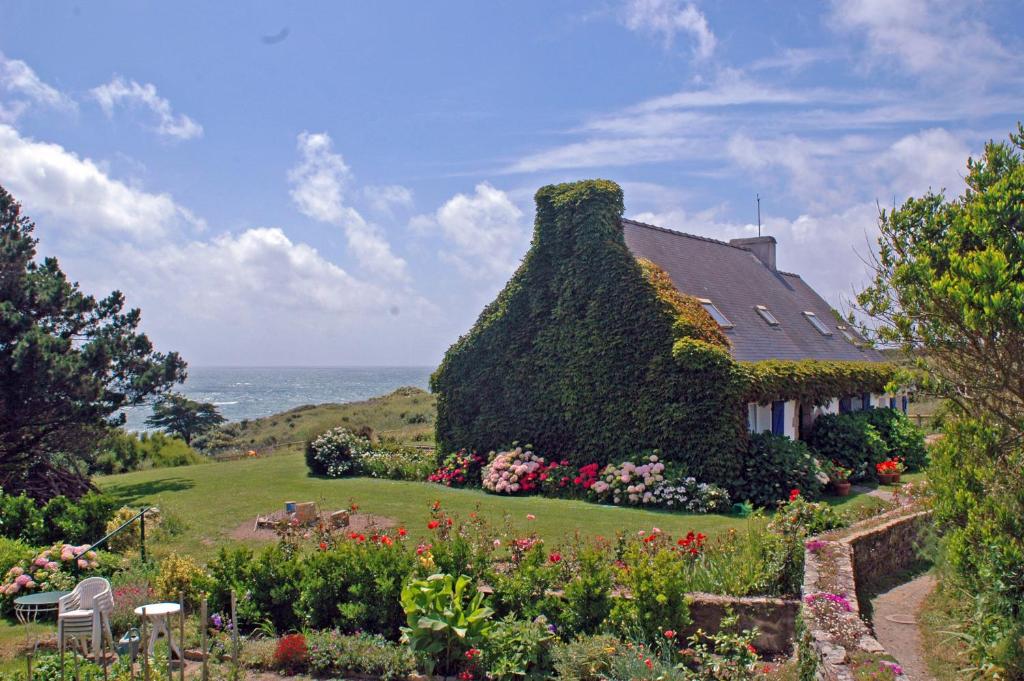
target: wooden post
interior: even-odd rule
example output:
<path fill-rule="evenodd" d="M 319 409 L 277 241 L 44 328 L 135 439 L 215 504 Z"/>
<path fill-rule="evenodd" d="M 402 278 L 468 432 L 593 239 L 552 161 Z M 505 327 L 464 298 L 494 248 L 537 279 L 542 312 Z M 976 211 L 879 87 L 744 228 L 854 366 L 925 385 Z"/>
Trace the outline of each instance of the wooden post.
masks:
<path fill-rule="evenodd" d="M 145 535 L 145 510 L 140 517 L 140 556 L 142 564 L 146 562 Z"/>
<path fill-rule="evenodd" d="M 237 681 L 238 677 L 238 668 L 240 652 L 239 649 L 239 643 L 236 608 L 237 603 L 236 594 L 232 588 L 230 595 L 231 617 L 231 631 L 233 647 L 232 656 L 232 680 Z"/>
<path fill-rule="evenodd" d="M 184 681 L 185 675 L 185 614 L 184 593 L 182 590 L 179 594 L 180 618 L 179 663 L 180 667 L 179 672 L 179 681 Z"/>
<path fill-rule="evenodd" d="M 26 681 L 32 681 L 32 660 L 33 652 L 30 650 L 26 656 L 27 672 Z"/>
<path fill-rule="evenodd" d="M 142 618 L 140 634 L 140 649 L 142 653 L 142 671 L 143 681 L 149 681 L 148 647 L 146 640 L 147 621 L 146 608 L 142 607 Z"/>
<path fill-rule="evenodd" d="M 201 602 L 200 623 L 201 649 L 201 658 L 202 662 L 201 673 L 201 681 L 208 681 L 208 659 L 207 634 L 208 612 L 208 603 L 205 594 Z"/>

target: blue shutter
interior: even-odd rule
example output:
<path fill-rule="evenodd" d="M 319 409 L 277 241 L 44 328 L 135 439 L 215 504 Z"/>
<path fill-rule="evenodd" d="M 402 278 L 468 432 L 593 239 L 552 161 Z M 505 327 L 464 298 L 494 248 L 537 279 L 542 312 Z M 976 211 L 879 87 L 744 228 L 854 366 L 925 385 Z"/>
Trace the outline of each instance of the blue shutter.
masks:
<path fill-rule="evenodd" d="M 865 393 L 861 395 L 862 405 L 862 409 L 865 410 L 871 409 L 871 399 L 870 401 L 871 393 Z"/>
<path fill-rule="evenodd" d="M 839 405 L 839 413 L 843 414 L 851 412 L 851 397 L 844 397 L 840 398 Z"/>
<path fill-rule="evenodd" d="M 776 435 L 783 435 L 785 431 L 784 425 L 785 421 L 785 401 L 774 401 L 772 404 L 772 433 Z"/>
<path fill-rule="evenodd" d="M 903 396 L 902 399 L 902 411 L 905 415 L 908 411 L 908 403 L 909 401 L 907 396 Z"/>
<path fill-rule="evenodd" d="M 890 397 L 889 400 L 889 406 L 890 408 L 895 410 L 897 407 L 897 399 L 894 397 Z"/>

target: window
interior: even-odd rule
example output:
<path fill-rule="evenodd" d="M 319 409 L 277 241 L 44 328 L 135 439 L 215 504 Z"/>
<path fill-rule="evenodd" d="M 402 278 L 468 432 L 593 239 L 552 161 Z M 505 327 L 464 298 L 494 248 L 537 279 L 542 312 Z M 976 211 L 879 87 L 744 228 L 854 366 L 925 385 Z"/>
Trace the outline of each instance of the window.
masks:
<path fill-rule="evenodd" d="M 868 410 L 872 409 L 871 397 L 871 393 L 863 393 L 862 396 L 862 410 Z"/>
<path fill-rule="evenodd" d="M 837 327 L 843 335 L 850 343 L 858 346 L 861 345 L 861 340 L 856 336 L 852 332 L 847 326 L 842 325 L 838 325 Z"/>
<path fill-rule="evenodd" d="M 774 326 L 779 325 L 777 318 L 768 310 L 766 306 L 762 305 L 756 305 L 755 308 L 760 316 L 770 325 Z"/>
<path fill-rule="evenodd" d="M 842 414 L 848 413 L 852 411 L 852 402 L 851 397 L 844 397 L 840 398 L 839 405 L 839 413 Z"/>
<path fill-rule="evenodd" d="M 831 330 L 817 317 L 815 313 L 808 311 L 803 311 L 804 315 L 812 325 L 817 330 L 823 335 L 827 336 L 831 336 L 832 334 Z"/>
<path fill-rule="evenodd" d="M 718 324 L 723 328 L 733 328 L 734 324 L 708 299 L 700 298 L 698 300 L 703 307 Z"/>
<path fill-rule="evenodd" d="M 896 397 L 890 397 L 889 400 L 889 406 L 890 408 L 895 410 L 897 407 L 897 401 Z"/>
<path fill-rule="evenodd" d="M 757 431 L 757 403 L 748 403 L 748 430 L 753 433 Z"/>
<path fill-rule="evenodd" d="M 771 410 L 772 422 L 771 432 L 776 435 L 785 435 L 785 401 L 773 401 Z"/>

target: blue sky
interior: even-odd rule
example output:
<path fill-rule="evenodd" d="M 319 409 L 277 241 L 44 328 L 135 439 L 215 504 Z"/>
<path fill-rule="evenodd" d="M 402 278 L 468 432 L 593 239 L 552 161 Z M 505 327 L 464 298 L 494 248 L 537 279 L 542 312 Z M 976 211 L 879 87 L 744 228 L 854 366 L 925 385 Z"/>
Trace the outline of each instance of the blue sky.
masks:
<path fill-rule="evenodd" d="M 433 365 L 503 285 L 530 243 L 533 192 L 546 183 L 602 176 L 623 184 L 629 217 L 722 240 L 756 232 L 755 193 L 761 193 L 765 231 L 779 239 L 779 267 L 799 273 L 837 306 L 863 279 L 879 206 L 934 188 L 960 192 L 965 159 L 990 138 L 1004 138 L 1024 110 L 1024 10 L 1019 2 L 850 0 L 796 3 L 611 0 L 593 3 L 561 2 L 0 3 L 0 180 L 37 222 L 41 253 L 58 256 L 69 275 L 95 294 L 118 288 L 143 311 L 143 326 L 161 349 L 178 349 L 194 365 Z"/>

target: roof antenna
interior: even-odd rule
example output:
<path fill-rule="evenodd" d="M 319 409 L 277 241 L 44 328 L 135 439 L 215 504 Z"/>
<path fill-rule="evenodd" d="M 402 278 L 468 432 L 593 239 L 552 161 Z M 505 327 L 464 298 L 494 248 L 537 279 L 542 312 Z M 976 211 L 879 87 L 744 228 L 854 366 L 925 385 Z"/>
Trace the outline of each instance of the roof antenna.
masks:
<path fill-rule="evenodd" d="M 759 194 L 760 193 L 756 194 L 757 206 L 758 230 L 758 237 L 761 237 L 761 222 L 760 199 Z"/>

